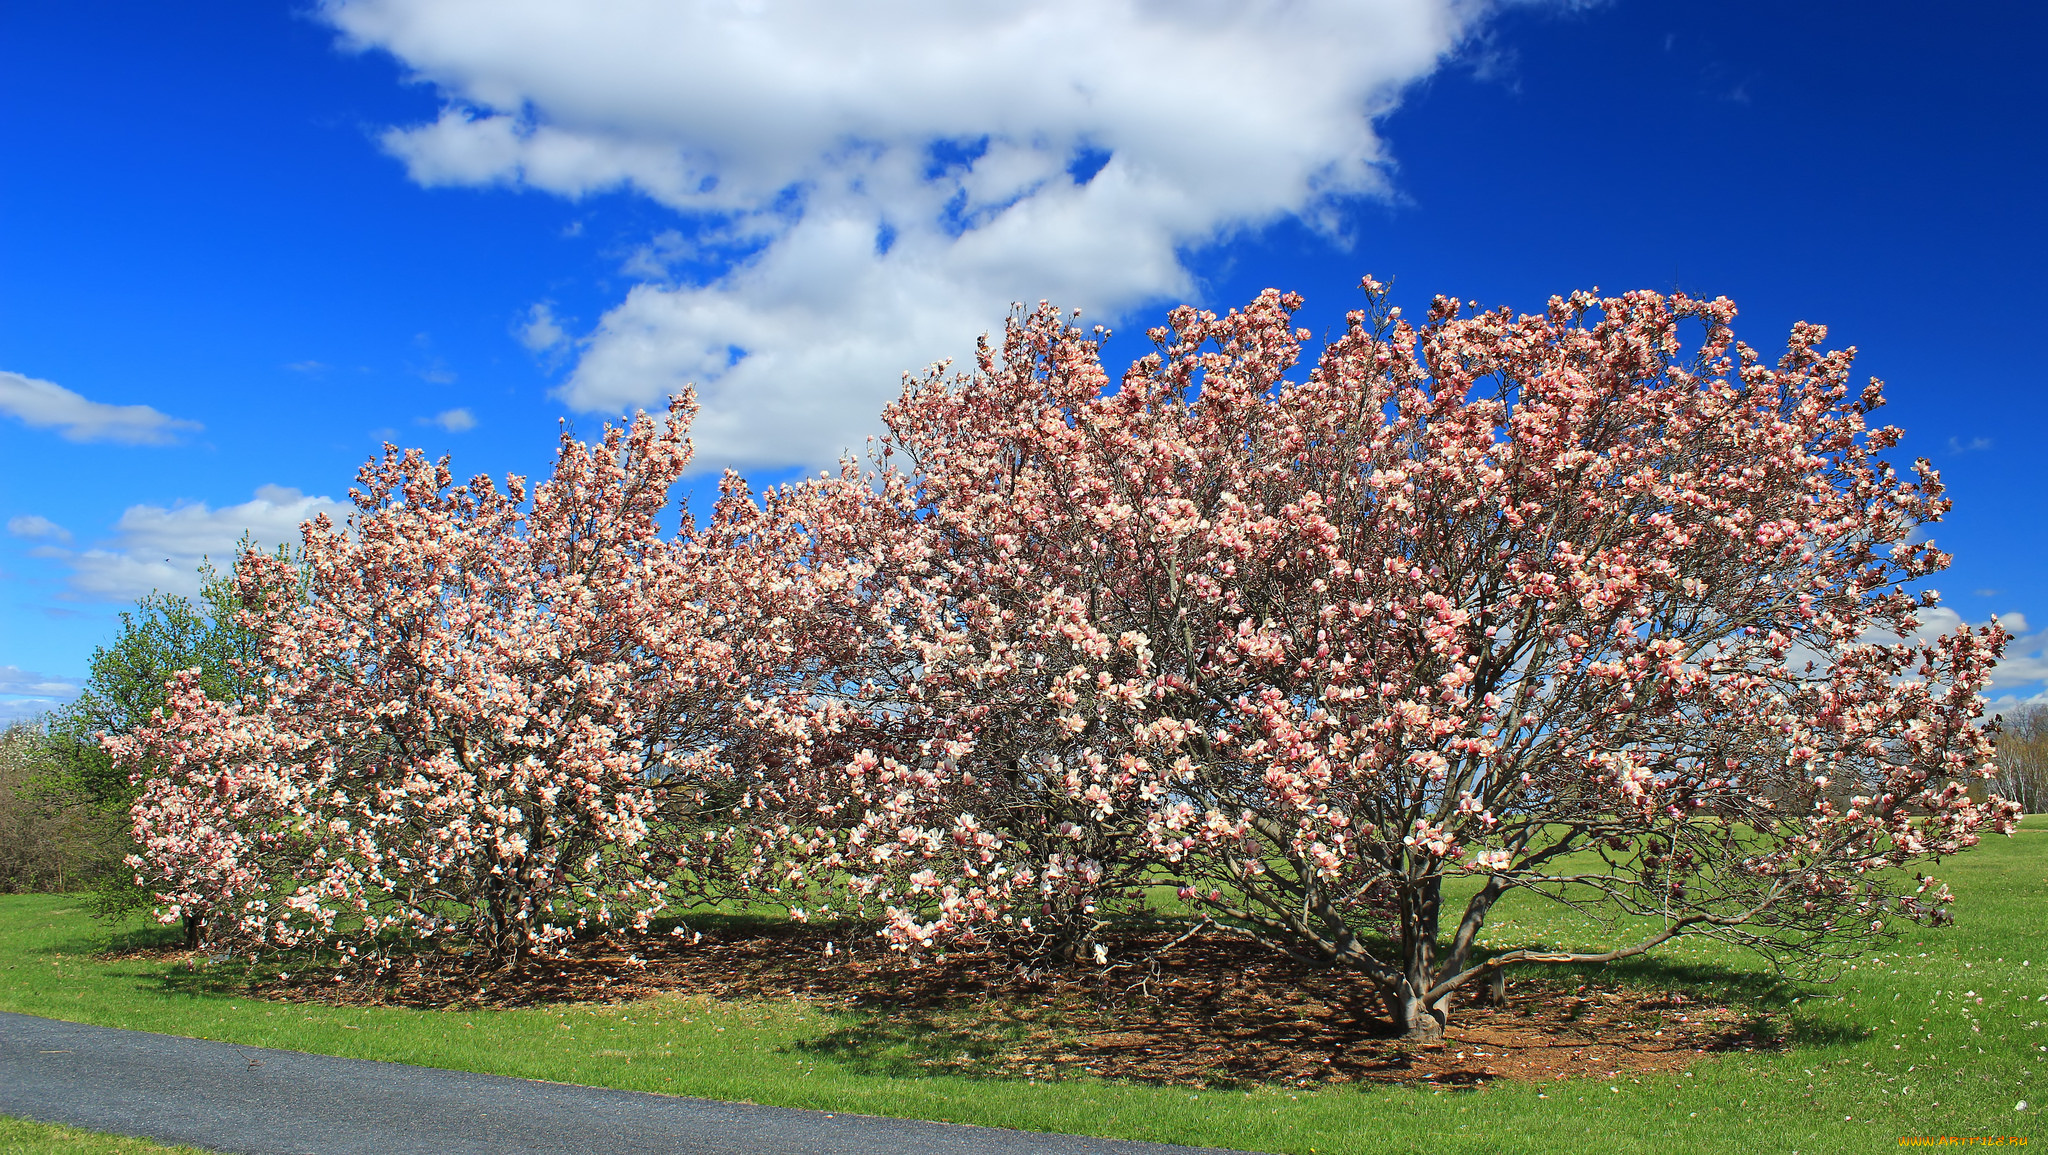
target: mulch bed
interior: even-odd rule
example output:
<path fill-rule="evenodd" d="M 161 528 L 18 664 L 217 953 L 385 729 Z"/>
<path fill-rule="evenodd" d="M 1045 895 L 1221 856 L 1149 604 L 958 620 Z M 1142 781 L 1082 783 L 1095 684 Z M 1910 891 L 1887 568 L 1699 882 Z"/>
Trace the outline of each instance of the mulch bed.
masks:
<path fill-rule="evenodd" d="M 847 942 L 847 929 L 793 925 L 706 933 L 697 941 L 655 937 L 574 944 L 565 958 L 534 959 L 517 975 L 475 972 L 453 957 L 418 959 L 374 982 L 336 982 L 334 972 L 300 971 L 256 983 L 252 994 L 282 1000 L 431 1007 L 611 1003 L 687 995 L 725 1000 L 791 999 L 853 1015 L 811 1048 L 855 1059 L 881 1051 L 911 1054 L 918 1069 L 1001 1078 L 1097 1077 L 1200 1087 L 1378 1082 L 1470 1087 L 1499 1079 L 1533 1081 L 1677 1071 L 1713 1052 L 1774 1048 L 1780 1037 L 1769 1017 L 1662 989 L 1606 990 L 1534 977 L 1510 979 L 1502 1008 L 1460 999 L 1444 1041 L 1422 1045 L 1390 1037 L 1378 1000 L 1358 977 L 1297 962 L 1223 930 L 1177 945 L 1168 933 L 1130 935 L 1116 943 L 1109 968 L 1041 968 L 997 948 L 956 946 L 913 959 L 866 939 Z"/>

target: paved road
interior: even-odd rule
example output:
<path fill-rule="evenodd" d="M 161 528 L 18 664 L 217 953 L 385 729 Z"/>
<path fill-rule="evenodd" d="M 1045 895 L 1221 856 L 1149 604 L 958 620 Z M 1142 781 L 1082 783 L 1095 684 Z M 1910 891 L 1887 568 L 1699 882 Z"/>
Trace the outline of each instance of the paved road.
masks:
<path fill-rule="evenodd" d="M 645 1152 L 710 1155 L 1194 1155 L 1194 1148 L 747 1105 L 542 1082 L 205 1041 L 0 1013 L 0 1114 L 251 1155 L 457 1155 L 512 1152 L 557 1152 L 590 1155 Z"/>

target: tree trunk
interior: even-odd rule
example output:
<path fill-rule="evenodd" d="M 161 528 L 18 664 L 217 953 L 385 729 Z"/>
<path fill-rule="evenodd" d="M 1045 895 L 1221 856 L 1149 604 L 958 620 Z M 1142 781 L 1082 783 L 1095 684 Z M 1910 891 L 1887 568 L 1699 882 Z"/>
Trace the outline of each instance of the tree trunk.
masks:
<path fill-rule="evenodd" d="M 1506 990 L 1505 968 L 1494 970 L 1489 977 L 1486 997 L 1489 1004 L 1495 1007 L 1505 1007 L 1507 1003 Z"/>
<path fill-rule="evenodd" d="M 191 913 L 187 913 L 182 916 L 186 950 L 197 950 L 203 945 L 205 934 L 205 924 L 203 918 Z"/>
<path fill-rule="evenodd" d="M 1449 995 L 1428 1003 L 1422 998 L 1435 984 L 1437 934 L 1441 901 L 1440 880 L 1430 875 L 1403 886 L 1399 901 L 1403 962 L 1402 975 L 1385 997 L 1393 1027 L 1403 1040 L 1433 1042 L 1442 1039 L 1449 1015 Z"/>
<path fill-rule="evenodd" d="M 484 964 L 489 969 L 513 973 L 518 970 L 524 944 L 517 917 L 519 906 L 518 884 L 513 878 L 493 876 L 484 880 L 483 904 L 480 940 L 477 944 Z"/>
<path fill-rule="evenodd" d="M 1434 1004 L 1425 1003 L 1420 996 L 1422 990 L 1409 978 L 1404 976 L 1395 989 L 1385 997 L 1390 1017 L 1399 1036 L 1405 1041 L 1434 1042 L 1442 1040 L 1448 1022 L 1449 996 L 1438 999 Z"/>

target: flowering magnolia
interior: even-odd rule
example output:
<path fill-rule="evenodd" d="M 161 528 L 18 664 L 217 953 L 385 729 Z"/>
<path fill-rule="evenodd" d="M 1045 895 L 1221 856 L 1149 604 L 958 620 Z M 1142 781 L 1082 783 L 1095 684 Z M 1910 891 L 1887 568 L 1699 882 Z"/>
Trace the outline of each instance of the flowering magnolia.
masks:
<path fill-rule="evenodd" d="M 655 523 L 688 459 L 689 398 L 587 445 L 566 437 L 548 482 L 455 485 L 445 465 L 393 450 L 364 468 L 350 527 L 307 526 L 303 599 L 270 595 L 299 577 L 282 559 L 245 555 L 236 572 L 265 677 L 240 703 L 212 703 L 185 678 L 155 722 L 108 744 L 121 764 L 156 775 L 135 808 L 136 872 L 167 912 L 249 941 L 373 951 L 452 935 L 506 964 L 592 923 L 644 925 L 678 898 L 742 892 L 808 913 L 870 917 L 902 948 L 949 935 L 1003 935 L 1100 962 L 1110 913 L 1160 883 L 1283 949 L 1359 970 L 1411 1037 L 1441 1035 L 1455 990 L 1517 964 L 1604 962 L 1701 934 L 1800 959 L 1850 952 L 1893 920 L 1943 918 L 1944 888 L 1901 872 L 2013 827 L 2018 807 L 1970 788 L 1991 773 L 1980 694 L 2008 638 L 1997 626 L 1922 640 L 1914 585 L 1948 562 L 1914 533 L 1948 509 L 1931 468 L 1903 478 L 1879 457 L 1899 433 L 1866 424 L 1880 387 L 1850 388 L 1851 352 L 1823 352 L 1820 327 L 1800 324 L 1775 367 L 1733 339 L 1731 303 L 1654 295 L 1555 298 L 1541 316 L 1465 312 L 1442 298 L 1416 329 L 1367 281 L 1369 303 L 1298 382 L 1297 298 L 1270 292 L 1227 316 L 1177 309 L 1144 356 L 1112 384 L 1091 338 L 1050 307 L 1017 315 L 968 375 L 917 378 L 889 410 L 878 462 L 751 497 L 730 474 L 709 524 L 663 538 Z M 1494 905 L 1514 890 L 1616 915 L 1613 942 L 1587 950 L 1479 942 Z"/>
<path fill-rule="evenodd" d="M 1174 876 L 1183 894 L 1293 950 L 1358 968 L 1378 987 L 1397 1027 L 1419 1038 L 1440 1035 L 1454 989 L 1507 965 L 1620 959 L 1687 934 L 1713 934 L 1771 952 L 1828 952 L 1939 905 L 1898 891 L 1891 868 L 1953 852 L 2014 821 L 2013 805 L 1969 797 L 1989 758 L 1979 695 L 2006 639 L 1997 627 L 1911 642 L 1931 597 L 1903 591 L 1948 560 L 1912 533 L 1947 509 L 1931 468 L 1904 480 L 1877 457 L 1899 434 L 1865 425 L 1880 388 L 1850 389 L 1851 352 L 1821 352 L 1822 328 L 1800 324 L 1775 368 L 1732 337 L 1733 304 L 1643 293 L 1553 299 L 1544 315 L 1477 314 L 1441 298 L 1418 331 L 1367 281 L 1369 301 L 1303 382 L 1283 378 L 1298 356 L 1297 298 L 1270 292 L 1224 318 L 1183 308 L 1113 389 L 1091 341 L 1048 307 L 1012 319 L 999 355 L 985 344 L 976 374 L 918 380 L 889 412 L 886 454 L 906 453 L 928 554 L 900 576 L 941 606 L 948 633 L 916 680 L 920 743 L 892 760 L 857 757 L 845 773 L 888 782 L 895 817 L 866 822 L 922 867 L 908 882 L 925 899 L 897 922 L 912 937 L 947 933 Z M 1488 912 L 1511 889 L 1652 919 L 1605 949 L 1475 949 Z"/>
<path fill-rule="evenodd" d="M 914 503 L 898 476 L 878 487 L 849 463 L 842 472 L 768 491 L 757 505 L 731 474 L 711 521 L 698 536 L 700 564 L 718 574 L 729 604 L 726 628 L 748 652 L 727 688 L 732 697 L 725 735 L 721 823 L 706 823 L 696 843 L 683 842 L 684 860 L 701 874 L 746 890 L 753 899 L 786 905 L 794 917 L 886 914 L 898 889 L 883 879 L 918 873 L 911 845 L 930 842 L 889 769 L 868 775 L 879 755 L 895 768 L 897 753 L 914 760 L 928 711 L 919 704 L 919 674 L 948 649 L 947 628 L 936 600 L 904 574 L 926 567 L 927 546 L 911 520 Z"/>
<path fill-rule="evenodd" d="M 304 528 L 305 600 L 244 596 L 263 646 L 263 692 L 231 707 L 181 692 L 156 723 L 110 746 L 125 763 L 172 761 L 194 769 L 153 787 L 133 811 L 145 881 L 154 880 L 167 911 L 203 903 L 239 938 L 280 945 L 332 940 L 349 952 L 385 949 L 397 937 L 461 936 L 488 960 L 510 964 L 592 922 L 646 922 L 689 866 L 717 865 L 727 839 L 697 819 L 727 778 L 717 760 L 745 682 L 751 622 L 763 605 L 688 534 L 664 541 L 655 522 L 688 458 L 689 398 L 678 398 L 665 425 L 645 416 L 589 445 L 564 437 L 552 477 L 528 497 L 521 478 L 454 485 L 446 464 L 392 450 L 363 468 L 348 528 L 317 519 Z M 250 553 L 236 567 L 246 593 L 292 578 L 286 561 Z M 246 848 L 289 833 L 296 855 L 256 858 Z"/>
<path fill-rule="evenodd" d="M 167 684 L 166 704 L 151 723 L 111 745 L 118 764 L 138 773 L 149 768 L 131 812 L 138 851 L 125 859 L 138 884 L 155 894 L 161 921 L 183 923 L 188 949 L 210 939 L 231 938 L 243 905 L 257 913 L 279 899 L 273 882 L 313 851 L 312 821 L 279 766 L 268 759 L 271 735 L 262 720 L 243 718 L 235 708 L 208 698 L 197 669 L 181 671 Z"/>
<path fill-rule="evenodd" d="M 750 789 L 733 812 L 740 836 L 751 840 L 753 868 L 745 874 L 755 897 L 781 901 L 800 919 L 815 914 L 879 919 L 896 946 L 907 947 L 943 933 L 994 922 L 1010 911 L 1019 874 L 993 856 L 1005 839 L 977 823 L 975 779 L 957 774 L 959 749 L 940 734 L 939 672 L 960 662 L 966 643 L 922 517 L 919 497 L 899 472 L 864 475 L 849 461 L 840 473 L 772 490 L 757 507 L 733 492 L 704 537 L 746 559 L 737 566 L 780 573 L 784 591 L 776 630 L 785 639 L 781 666 L 756 681 L 739 714 L 734 772 Z M 928 907 L 955 914 L 932 920 Z"/>

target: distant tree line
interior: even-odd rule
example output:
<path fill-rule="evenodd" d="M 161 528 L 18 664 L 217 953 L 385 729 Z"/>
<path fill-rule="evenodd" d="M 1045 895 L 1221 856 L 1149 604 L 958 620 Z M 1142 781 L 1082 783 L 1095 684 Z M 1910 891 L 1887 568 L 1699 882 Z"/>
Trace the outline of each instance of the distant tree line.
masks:
<path fill-rule="evenodd" d="M 1997 774 L 1987 785 L 1989 792 L 2020 802 L 2028 814 L 2048 813 L 2048 704 L 2034 703 L 2002 716 L 2002 732 L 1999 738 L 1996 765 Z"/>

